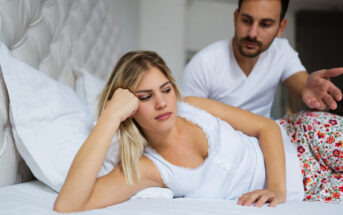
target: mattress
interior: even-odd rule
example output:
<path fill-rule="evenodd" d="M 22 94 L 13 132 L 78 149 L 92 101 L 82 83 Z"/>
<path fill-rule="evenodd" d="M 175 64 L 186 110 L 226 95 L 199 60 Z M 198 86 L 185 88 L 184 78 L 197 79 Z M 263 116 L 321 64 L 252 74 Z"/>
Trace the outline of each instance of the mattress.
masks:
<path fill-rule="evenodd" d="M 207 199 L 173 198 L 175 199 L 161 198 L 159 199 L 132 199 L 120 204 L 101 209 L 92 210 L 84 212 L 72 213 L 70 214 L 98 214 L 96 215 L 109 214 L 140 215 L 186 214 L 184 215 L 203 214 L 219 215 L 224 214 L 237 214 L 241 215 L 252 214 L 270 214 L 285 215 L 302 214 L 317 215 L 328 214 L 332 215 L 337 214 L 343 214 L 343 205 L 294 201 L 281 204 L 274 208 L 270 208 L 266 206 L 260 208 L 250 207 L 245 207 L 237 205 L 235 201 L 229 200 Z M 59 214 L 52 209 L 57 193 L 37 180 L 29 182 L 0 188 L 0 215 L 17 215 L 28 214 L 40 215 Z"/>

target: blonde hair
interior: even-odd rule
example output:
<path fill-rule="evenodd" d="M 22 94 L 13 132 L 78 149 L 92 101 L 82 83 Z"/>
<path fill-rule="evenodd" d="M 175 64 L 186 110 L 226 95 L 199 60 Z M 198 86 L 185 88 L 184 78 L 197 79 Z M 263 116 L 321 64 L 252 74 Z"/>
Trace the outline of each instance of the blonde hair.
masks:
<path fill-rule="evenodd" d="M 98 108 L 100 116 L 105 107 L 107 102 L 112 98 L 114 92 L 119 88 L 127 89 L 133 92 L 140 81 L 142 76 L 151 68 L 154 67 L 158 68 L 166 77 L 171 83 L 175 91 L 177 98 L 180 98 L 180 93 L 170 70 L 162 58 L 156 53 L 152 51 L 132 51 L 124 55 L 120 58 L 108 80 L 105 87 L 100 95 Z M 139 166 L 139 162 L 144 150 L 148 143 L 137 122 L 131 117 L 120 123 L 119 130 L 119 134 L 121 163 L 121 167 L 127 182 L 131 184 L 139 179 L 140 175 Z"/>

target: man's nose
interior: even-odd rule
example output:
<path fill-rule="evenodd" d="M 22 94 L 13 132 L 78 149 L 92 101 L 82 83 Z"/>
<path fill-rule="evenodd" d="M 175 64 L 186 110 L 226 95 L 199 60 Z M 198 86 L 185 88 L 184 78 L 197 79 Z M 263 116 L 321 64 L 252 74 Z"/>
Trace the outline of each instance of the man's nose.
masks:
<path fill-rule="evenodd" d="M 256 39 L 258 35 L 258 25 L 259 24 L 255 23 L 251 25 L 249 29 L 248 36 L 252 39 Z"/>

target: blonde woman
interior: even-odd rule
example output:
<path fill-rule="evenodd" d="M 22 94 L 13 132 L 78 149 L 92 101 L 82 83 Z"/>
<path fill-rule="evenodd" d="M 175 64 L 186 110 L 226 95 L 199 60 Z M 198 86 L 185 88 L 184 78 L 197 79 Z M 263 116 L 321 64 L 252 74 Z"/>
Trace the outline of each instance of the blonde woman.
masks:
<path fill-rule="evenodd" d="M 100 112 L 98 122 L 74 159 L 64 185 L 55 201 L 54 210 L 62 212 L 79 211 L 104 207 L 125 201 L 139 191 L 149 187 L 168 187 L 179 197 L 237 199 L 238 204 L 261 206 L 268 201 L 272 207 L 289 199 L 303 199 L 302 179 L 295 148 L 288 146 L 292 143 L 283 140 L 279 125 L 272 120 L 212 100 L 192 97 L 186 98 L 181 101 L 178 89 L 170 71 L 161 57 L 154 52 L 144 51 L 128 52 L 119 60 L 102 93 L 99 108 Z M 97 179 L 98 173 L 103 163 L 113 137 L 118 132 L 120 137 L 121 163 L 106 175 Z M 289 179 L 286 183 L 286 171 Z"/>

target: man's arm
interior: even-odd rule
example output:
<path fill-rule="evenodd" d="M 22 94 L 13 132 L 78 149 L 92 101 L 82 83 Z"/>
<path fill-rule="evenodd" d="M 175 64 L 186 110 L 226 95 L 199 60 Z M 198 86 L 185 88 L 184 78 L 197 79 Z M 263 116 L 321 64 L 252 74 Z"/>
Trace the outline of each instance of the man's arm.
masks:
<path fill-rule="evenodd" d="M 293 112 L 297 112 L 303 109 L 306 106 L 302 105 L 305 103 L 302 100 L 302 90 L 304 89 L 309 75 L 306 71 L 302 71 L 294 74 L 289 77 L 283 82 L 284 84 L 288 89 L 289 97 L 288 101 L 290 102 L 290 107 L 292 111 Z"/>
<path fill-rule="evenodd" d="M 297 73 L 296 73 L 285 80 L 284 83 L 286 87 L 294 91 L 299 95 L 301 96 L 302 94 L 302 92 L 306 85 L 307 80 L 308 80 L 309 75 L 306 71 L 302 71 Z"/>

